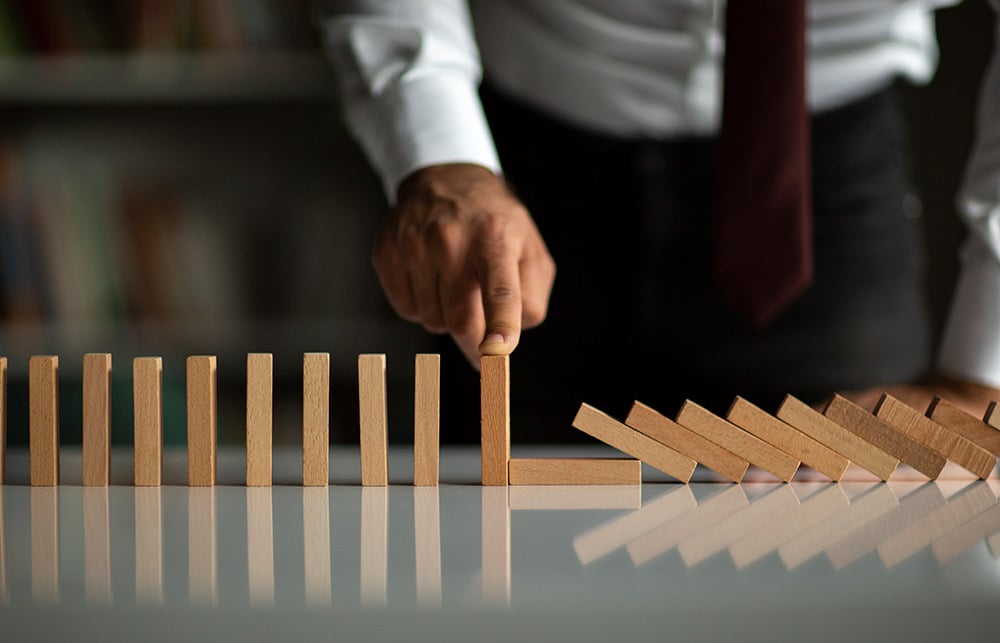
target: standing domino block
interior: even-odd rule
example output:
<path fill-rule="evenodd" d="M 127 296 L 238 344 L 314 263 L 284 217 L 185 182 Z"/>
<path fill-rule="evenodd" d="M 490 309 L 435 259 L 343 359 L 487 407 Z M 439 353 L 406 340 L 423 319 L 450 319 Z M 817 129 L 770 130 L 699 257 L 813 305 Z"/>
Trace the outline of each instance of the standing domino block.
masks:
<path fill-rule="evenodd" d="M 54 486 L 59 484 L 59 433 L 58 410 L 58 356 L 32 356 L 29 361 L 29 439 L 30 461 L 30 485 L 35 486 Z"/>
<path fill-rule="evenodd" d="M 83 411 L 82 434 L 82 486 L 108 486 L 110 476 L 110 401 L 111 390 L 110 379 L 112 359 L 110 354 L 85 354 L 83 358 Z"/>
<path fill-rule="evenodd" d="M 361 465 L 362 486 L 387 486 L 387 409 L 385 371 L 386 367 L 386 356 L 382 354 L 369 354 L 358 356 Z"/>
<path fill-rule="evenodd" d="M 436 354 L 418 354 L 415 359 L 414 451 L 414 486 L 437 486 L 439 479 L 439 433 L 440 389 L 440 356 Z"/>
<path fill-rule="evenodd" d="M 840 395 L 835 395 L 826 408 L 824 415 L 864 440 L 908 465 L 933 480 L 938 478 L 946 462 L 943 456 L 896 429 Z"/>
<path fill-rule="evenodd" d="M 602 412 L 584 403 L 580 407 L 572 424 L 573 427 L 639 460 L 648 464 L 684 483 L 689 482 L 696 466 L 696 461 L 619 422 Z"/>
<path fill-rule="evenodd" d="M 0 357 L 0 486 L 5 485 L 6 449 L 6 427 L 7 405 L 7 357 Z"/>
<path fill-rule="evenodd" d="M 790 481 L 801 463 L 796 459 L 688 400 L 684 402 L 677 417 L 677 423 L 727 449 L 786 482 Z"/>
<path fill-rule="evenodd" d="M 187 415 L 188 463 L 188 486 L 214 486 L 216 481 L 217 419 L 216 356 L 188 356 L 187 361 Z"/>
<path fill-rule="evenodd" d="M 888 480 L 898 464 L 898 459 L 869 444 L 854 434 L 813 409 L 791 395 L 787 395 L 780 406 L 776 415 L 781 420 L 860 466 L 884 481 Z"/>
<path fill-rule="evenodd" d="M 849 460 L 784 422 L 773 417 L 741 397 L 736 397 L 727 414 L 727 418 L 730 422 L 799 460 L 805 465 L 836 481 L 840 480 L 850 464 Z"/>
<path fill-rule="evenodd" d="M 246 486 L 272 486 L 273 373 L 273 355 L 259 353 L 247 355 L 247 405 L 246 428 Z"/>
<path fill-rule="evenodd" d="M 548 459 L 510 459 L 509 464 L 509 485 L 634 485 L 641 484 L 641 462 L 637 460 L 588 458 L 582 459 L 567 459 L 552 458 Z"/>
<path fill-rule="evenodd" d="M 1000 456 L 1000 431 L 961 409 L 952 403 L 936 396 L 931 403 L 926 413 L 928 417 L 991 453 L 995 456 Z"/>
<path fill-rule="evenodd" d="M 960 435 L 949 430 L 888 394 L 883 394 L 875 408 L 875 415 L 893 427 L 958 464 L 982 479 L 988 478 L 996 463 L 996 458 L 988 452 Z"/>
<path fill-rule="evenodd" d="M 698 462 L 736 483 L 742 480 L 749 466 L 749 462 L 694 432 L 680 425 L 640 402 L 635 401 L 630 411 L 625 423 L 632 428 L 666 446 L 692 458 Z"/>
<path fill-rule="evenodd" d="M 508 465 L 510 458 L 510 390 L 509 355 L 487 355 L 481 357 L 481 462 L 482 484 L 489 486 L 502 486 L 508 484 Z"/>
<path fill-rule="evenodd" d="M 303 357 L 303 453 L 302 470 L 304 486 L 329 486 L 329 420 L 330 398 L 330 353 L 306 353 Z"/>
<path fill-rule="evenodd" d="M 133 362 L 134 437 L 134 486 L 160 486 L 162 466 L 162 357 L 136 357 Z"/>

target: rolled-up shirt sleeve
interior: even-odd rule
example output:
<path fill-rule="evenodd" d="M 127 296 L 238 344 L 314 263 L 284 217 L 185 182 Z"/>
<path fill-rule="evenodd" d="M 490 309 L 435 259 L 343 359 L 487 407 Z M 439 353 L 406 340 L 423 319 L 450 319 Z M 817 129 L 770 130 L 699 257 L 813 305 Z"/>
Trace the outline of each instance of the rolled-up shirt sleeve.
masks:
<path fill-rule="evenodd" d="M 346 122 L 382 180 L 387 197 L 392 203 L 400 181 L 422 167 L 445 163 L 474 163 L 499 173 L 500 165 L 478 94 L 482 71 L 468 7 L 464 0 L 337 0 L 321 7 L 321 21 L 328 53 L 339 75 Z"/>
<path fill-rule="evenodd" d="M 981 92 L 975 144 L 959 196 L 959 208 L 970 232 L 961 253 L 962 267 L 954 295 L 939 354 L 939 367 L 945 373 L 1000 389 L 1000 50 L 994 52 Z M 1000 43 L 1000 16 L 997 22 L 997 42 Z M 1000 1 L 994 0 L 994 9 L 1000 11 Z"/>

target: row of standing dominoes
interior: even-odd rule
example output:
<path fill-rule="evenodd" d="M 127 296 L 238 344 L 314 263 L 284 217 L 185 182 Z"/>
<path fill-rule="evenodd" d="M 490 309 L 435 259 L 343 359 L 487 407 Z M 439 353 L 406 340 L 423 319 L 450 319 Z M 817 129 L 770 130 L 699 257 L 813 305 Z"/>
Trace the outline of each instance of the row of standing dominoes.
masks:
<path fill-rule="evenodd" d="M 216 483 L 217 419 L 216 356 L 190 356 L 186 364 L 188 485 L 211 486 Z M 58 356 L 32 356 L 29 361 L 29 449 L 31 486 L 59 485 Z M 83 371 L 82 482 L 84 486 L 106 486 L 110 480 L 111 392 L 111 354 L 84 354 Z M 137 357 L 133 363 L 134 445 L 134 485 L 155 486 L 161 485 L 163 452 L 162 357 Z M 388 478 L 385 354 L 371 354 L 358 356 L 361 480 L 364 486 L 386 485 Z M 306 353 L 303 357 L 303 486 L 321 486 L 329 484 L 330 353 Z M 272 482 L 272 425 L 273 355 L 259 353 L 247 356 L 246 485 L 269 486 Z M 414 435 L 414 484 L 422 486 L 438 484 L 439 434 L 439 355 L 430 354 L 416 355 L 416 387 Z M 0 485 L 5 479 L 7 360 L 0 357 Z"/>
<path fill-rule="evenodd" d="M 740 482 L 752 464 L 787 482 L 803 464 L 836 481 L 841 479 L 851 462 L 886 482 L 901 462 L 931 479 L 937 479 L 950 460 L 982 480 L 990 476 L 1000 455 L 1000 407 L 992 402 L 981 420 L 946 400 L 936 397 L 924 414 L 889 395 L 884 393 L 872 414 L 842 396 L 835 395 L 822 413 L 788 395 L 773 416 L 738 396 L 724 419 L 687 400 L 674 421 L 637 401 L 623 423 L 586 404 L 581 405 L 572 426 L 636 459 L 632 460 L 510 460 L 510 484 L 633 484 L 641 482 L 640 460 L 683 482 L 689 482 L 698 463 L 735 482 Z"/>

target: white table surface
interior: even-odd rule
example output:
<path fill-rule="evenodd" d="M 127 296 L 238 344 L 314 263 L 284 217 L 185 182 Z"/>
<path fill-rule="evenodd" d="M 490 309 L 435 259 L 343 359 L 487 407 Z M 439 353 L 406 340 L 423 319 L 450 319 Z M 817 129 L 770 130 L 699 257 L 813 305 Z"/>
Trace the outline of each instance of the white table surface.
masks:
<path fill-rule="evenodd" d="M 219 487 L 186 488 L 184 450 L 167 451 L 163 488 L 131 488 L 131 453 L 113 453 L 111 488 L 81 488 L 79 450 L 62 449 L 62 487 L 27 488 L 27 453 L 9 452 L 7 486 L 0 486 L 0 641 L 128 640 L 133 641 L 372 640 L 440 641 L 537 640 L 613 641 L 626 640 L 996 640 L 1000 635 L 1000 481 L 977 482 L 959 472 L 933 484 L 916 481 L 819 483 L 669 484 L 650 470 L 642 487 L 480 487 L 478 450 L 446 447 L 442 455 L 442 486 L 418 489 L 405 484 L 412 474 L 411 451 L 391 451 L 389 488 L 360 488 L 357 449 L 333 448 L 331 488 L 301 488 L 300 450 L 276 449 L 274 488 L 242 488 L 243 451 L 223 448 L 219 456 Z M 518 448 L 514 455 L 608 455 L 606 449 Z"/>

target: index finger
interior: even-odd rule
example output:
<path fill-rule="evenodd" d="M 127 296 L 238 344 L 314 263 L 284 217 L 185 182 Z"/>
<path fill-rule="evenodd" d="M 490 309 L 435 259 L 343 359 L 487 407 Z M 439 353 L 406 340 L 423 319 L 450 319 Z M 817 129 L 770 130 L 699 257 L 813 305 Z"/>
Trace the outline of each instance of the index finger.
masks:
<path fill-rule="evenodd" d="M 484 244 L 478 254 L 479 260 L 478 271 L 481 287 L 486 326 L 485 336 L 479 347 L 480 355 L 500 355 L 512 353 L 518 342 L 521 330 L 522 308 L 519 267 L 519 261 L 517 255 L 509 250 L 507 244 L 506 243 Z"/>

